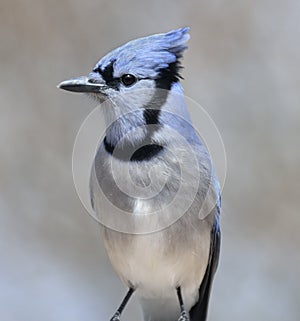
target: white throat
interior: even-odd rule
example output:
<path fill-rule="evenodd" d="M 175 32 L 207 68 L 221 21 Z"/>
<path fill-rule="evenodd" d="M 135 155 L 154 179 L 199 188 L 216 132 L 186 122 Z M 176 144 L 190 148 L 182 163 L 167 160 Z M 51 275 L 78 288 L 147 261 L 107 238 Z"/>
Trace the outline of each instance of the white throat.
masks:
<path fill-rule="evenodd" d="M 181 124 L 176 125 L 175 119 L 179 117 L 189 122 L 189 116 L 186 108 L 182 89 L 179 83 L 174 83 L 170 91 L 153 88 L 148 88 L 116 95 L 104 105 L 104 113 L 107 127 L 106 134 L 106 142 L 115 147 L 117 144 L 126 145 L 135 145 L 147 140 L 151 140 L 149 133 L 162 129 L 164 125 L 177 126 Z M 155 117 L 146 117 L 145 110 L 149 111 L 150 115 L 155 116 L 156 112 L 158 116 L 156 123 Z"/>

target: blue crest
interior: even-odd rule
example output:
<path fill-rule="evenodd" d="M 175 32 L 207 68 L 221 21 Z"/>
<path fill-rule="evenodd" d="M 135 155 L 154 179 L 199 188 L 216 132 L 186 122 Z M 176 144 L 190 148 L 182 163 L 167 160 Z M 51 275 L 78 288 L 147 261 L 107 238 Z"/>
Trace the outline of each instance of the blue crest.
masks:
<path fill-rule="evenodd" d="M 133 40 L 114 50 L 109 53 L 99 61 L 95 68 L 103 70 L 108 66 L 111 65 L 113 72 L 113 77 L 119 77 L 124 74 L 131 73 L 139 77 L 155 77 L 162 70 L 168 68 L 170 64 L 175 63 L 182 55 L 183 51 L 187 48 L 186 43 L 190 37 L 188 33 L 189 28 L 185 27 L 161 34 L 157 34 L 146 37 Z"/>

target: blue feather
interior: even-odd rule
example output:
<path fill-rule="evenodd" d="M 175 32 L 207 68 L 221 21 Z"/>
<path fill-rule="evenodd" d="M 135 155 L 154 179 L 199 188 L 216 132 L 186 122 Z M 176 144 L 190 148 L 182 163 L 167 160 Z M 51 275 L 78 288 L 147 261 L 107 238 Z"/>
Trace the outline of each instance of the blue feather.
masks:
<path fill-rule="evenodd" d="M 186 43 L 190 37 L 188 33 L 189 29 L 190 28 L 186 27 L 170 31 L 167 33 L 153 35 L 146 37 L 133 40 L 112 51 L 100 60 L 95 67 L 95 69 L 99 68 L 103 71 L 113 60 L 114 77 L 119 77 L 126 73 L 131 73 L 138 77 L 148 77 L 152 78 L 156 77 L 161 69 L 167 68 L 169 64 L 173 63 L 182 56 L 183 51 L 187 48 Z"/>

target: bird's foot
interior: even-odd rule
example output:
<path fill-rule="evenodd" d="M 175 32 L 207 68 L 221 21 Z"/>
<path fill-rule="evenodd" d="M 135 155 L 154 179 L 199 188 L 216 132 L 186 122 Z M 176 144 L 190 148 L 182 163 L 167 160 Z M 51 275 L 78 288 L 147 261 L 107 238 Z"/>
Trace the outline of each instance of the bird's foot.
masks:
<path fill-rule="evenodd" d="M 180 316 L 178 320 L 179 321 L 189 321 L 189 319 L 188 315 L 186 311 L 182 311 Z"/>
<path fill-rule="evenodd" d="M 118 312 L 116 312 L 110 320 L 111 321 L 120 321 L 120 316 L 122 315 Z"/>

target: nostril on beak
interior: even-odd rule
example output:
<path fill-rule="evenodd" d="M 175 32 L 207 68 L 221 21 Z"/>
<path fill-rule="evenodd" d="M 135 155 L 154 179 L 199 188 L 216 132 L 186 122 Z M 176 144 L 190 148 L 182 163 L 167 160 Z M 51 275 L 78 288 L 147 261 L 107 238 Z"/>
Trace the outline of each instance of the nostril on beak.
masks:
<path fill-rule="evenodd" d="M 92 78 L 90 78 L 90 80 L 89 78 L 87 82 L 89 83 L 96 84 L 94 83 L 99 83 L 96 79 Z"/>
<path fill-rule="evenodd" d="M 88 78 L 87 81 L 87 83 L 92 84 L 99 85 L 104 88 L 105 86 L 106 88 L 106 85 L 103 81 L 103 80 L 91 77 L 92 78 Z"/>

